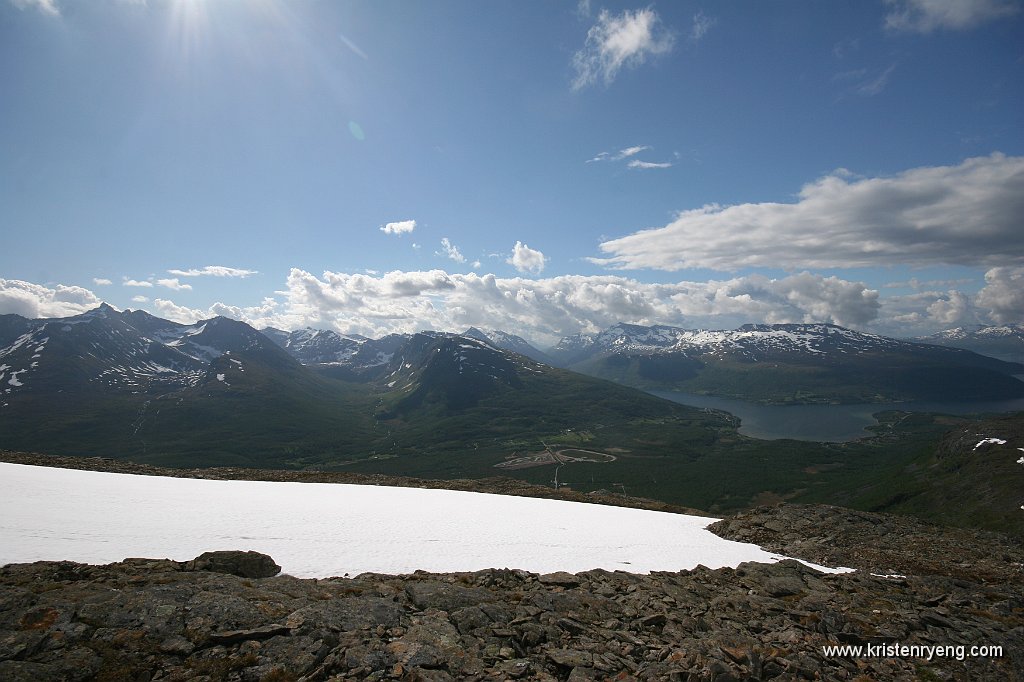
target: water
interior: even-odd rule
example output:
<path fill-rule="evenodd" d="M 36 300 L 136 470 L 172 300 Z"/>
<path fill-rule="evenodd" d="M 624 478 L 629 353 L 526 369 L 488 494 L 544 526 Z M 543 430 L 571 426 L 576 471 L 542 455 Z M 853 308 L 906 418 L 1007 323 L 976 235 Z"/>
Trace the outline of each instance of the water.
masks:
<path fill-rule="evenodd" d="M 822 442 L 841 442 L 854 440 L 873 435 L 867 428 L 878 423 L 872 414 L 887 410 L 922 412 L 939 412 L 949 414 L 998 413 L 1024 410 L 1024 399 L 978 402 L 911 402 L 886 404 L 812 405 L 764 405 L 739 400 L 671 391 L 648 391 L 653 395 L 686 405 L 711 408 L 728 412 L 741 419 L 740 434 L 764 440 L 787 439 Z"/>

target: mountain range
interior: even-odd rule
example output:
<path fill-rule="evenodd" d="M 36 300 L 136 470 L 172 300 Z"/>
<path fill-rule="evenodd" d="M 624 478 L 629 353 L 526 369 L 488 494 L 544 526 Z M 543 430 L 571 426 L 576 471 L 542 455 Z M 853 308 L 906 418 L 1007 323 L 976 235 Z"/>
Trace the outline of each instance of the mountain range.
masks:
<path fill-rule="evenodd" d="M 310 331 L 265 333 L 221 316 L 186 326 L 136 311 L 119 312 L 106 305 L 71 318 L 32 320 L 10 316 L 0 317 L 0 430 L 3 446 L 73 454 L 104 454 L 181 466 L 250 464 L 296 468 L 409 459 L 402 467 L 463 470 L 457 456 L 442 459 L 414 455 L 476 451 L 508 453 L 544 450 L 544 440 L 575 433 L 574 438 L 599 442 L 604 438 L 624 447 L 644 439 L 688 457 L 719 428 L 729 428 L 730 419 L 664 401 L 642 392 L 546 365 L 473 337 L 433 332 L 370 339 Z M 663 435 L 650 439 L 649 420 L 659 420 Z M 601 437 L 579 435 L 600 429 Z"/>
<path fill-rule="evenodd" d="M 872 336 L 829 325 L 761 325 L 721 333 L 619 324 L 599 334 L 565 339 L 540 361 L 525 354 L 527 342 L 511 334 L 472 329 L 462 334 L 434 332 L 389 335 L 379 339 L 314 330 L 258 330 L 223 316 L 185 325 L 137 311 L 120 312 L 106 305 L 75 317 L 31 320 L 13 315 L 0 316 L 0 448 L 66 455 L 103 456 L 174 467 L 234 466 L 344 471 L 439 478 L 483 478 L 502 474 L 539 484 L 570 481 L 580 489 L 624 491 L 718 513 L 776 497 L 818 501 L 863 480 L 878 467 L 909 463 L 953 425 L 947 418 L 907 418 L 896 412 L 882 419 L 876 437 L 863 443 L 833 444 L 755 440 L 737 434 L 738 420 L 727 413 L 675 404 L 626 385 L 683 387 L 763 399 L 839 400 L 862 396 L 880 399 L 903 395 L 998 397 L 1020 395 L 1024 385 L 1011 375 L 1022 367 L 965 351 Z"/>
<path fill-rule="evenodd" d="M 1024 324 L 1012 324 L 1010 325 L 976 325 L 968 327 L 958 327 L 915 339 L 920 342 L 965 349 L 981 354 L 1017 363 L 1024 362 Z"/>
<path fill-rule="evenodd" d="M 597 334 L 565 337 L 549 352 L 556 362 L 570 369 L 640 388 L 685 391 L 769 403 L 882 403 L 912 400 L 991 400 L 1022 397 L 1024 384 L 1012 376 L 1024 372 L 1024 365 L 1004 361 L 965 350 L 901 340 L 855 331 L 830 324 L 745 325 L 733 331 L 690 330 L 673 327 L 618 324 Z"/>

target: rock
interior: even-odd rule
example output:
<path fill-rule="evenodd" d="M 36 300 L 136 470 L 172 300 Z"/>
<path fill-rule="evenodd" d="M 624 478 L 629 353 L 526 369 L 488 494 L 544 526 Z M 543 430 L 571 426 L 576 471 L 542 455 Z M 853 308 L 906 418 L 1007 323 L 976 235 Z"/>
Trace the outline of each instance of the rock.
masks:
<path fill-rule="evenodd" d="M 822 574 L 795 561 L 636 575 L 598 570 L 552 578 L 502 569 L 443 575 L 422 572 L 407 576 L 365 574 L 355 579 L 301 580 L 287 575 L 255 580 L 226 573 L 190 570 L 167 560 L 134 559 L 99 567 L 55 561 L 0 567 L 0 680 L 70 679 L 181 680 L 398 680 L 629 680 L 868 679 L 889 682 L 911 678 L 993 680 L 1019 679 L 1024 664 L 1024 602 L 1020 567 L 994 570 L 988 558 L 938 532 L 936 541 L 949 553 L 943 564 L 928 564 L 929 572 L 896 579 L 870 576 L 871 570 L 839 575 Z M 917 545 L 877 535 L 905 533 L 903 522 L 810 507 L 749 513 L 725 521 L 734 532 L 749 532 L 754 540 L 795 535 L 829 552 L 850 552 L 839 540 L 846 537 L 877 540 L 889 565 L 921 565 Z M 1003 645 L 1002 657 L 936 658 L 929 662 L 879 657 L 824 657 L 825 644 L 865 645 L 885 641 L 915 644 Z M 1018 547 L 1008 541 L 994 554 L 1001 566 L 1018 557 Z M 879 556 L 861 544 L 845 556 L 869 563 Z M 765 515 L 787 520 L 781 535 L 758 524 Z M 985 579 L 971 578 L 963 564 L 982 566 Z"/>
<path fill-rule="evenodd" d="M 547 658 L 557 665 L 569 668 L 574 668 L 578 666 L 589 667 L 593 665 L 593 656 L 590 652 L 580 651 L 569 649 L 552 649 L 547 652 Z"/>
<path fill-rule="evenodd" d="M 336 632 L 349 631 L 378 626 L 393 627 L 400 624 L 404 610 L 394 602 L 386 599 L 374 597 L 351 597 L 347 598 L 332 599 L 301 608 L 287 616 L 285 623 L 287 627 L 298 631 L 327 630 Z"/>
<path fill-rule="evenodd" d="M 283 625 L 271 624 L 256 628 L 240 630 L 228 630 L 209 633 L 208 641 L 215 644 L 230 644 L 242 642 L 248 640 L 259 640 L 268 639 L 277 635 L 287 634 L 291 628 Z"/>
<path fill-rule="evenodd" d="M 270 556 L 253 551 L 230 550 L 205 552 L 191 561 L 187 562 L 184 568 L 188 571 L 206 571 L 229 574 L 247 578 L 266 578 L 276 576 L 281 569 Z"/>
<path fill-rule="evenodd" d="M 409 582 L 405 587 L 405 591 L 409 598 L 416 607 L 422 609 L 432 608 L 450 612 L 462 608 L 476 605 L 489 601 L 495 601 L 492 593 L 482 588 L 472 588 L 433 580 Z"/>
<path fill-rule="evenodd" d="M 569 588 L 579 586 L 582 581 L 575 575 L 562 571 L 540 575 L 537 580 L 544 585 L 560 586 Z"/>

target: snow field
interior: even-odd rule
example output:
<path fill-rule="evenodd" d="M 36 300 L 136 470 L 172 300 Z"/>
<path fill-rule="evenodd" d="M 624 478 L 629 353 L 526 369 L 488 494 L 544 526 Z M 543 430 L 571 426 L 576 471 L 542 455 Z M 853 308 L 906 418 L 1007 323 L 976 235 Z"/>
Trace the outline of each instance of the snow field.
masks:
<path fill-rule="evenodd" d="M 133 557 L 191 559 L 205 551 L 231 549 L 254 550 L 271 555 L 285 572 L 298 577 L 325 577 L 372 572 L 399 574 L 415 571 L 450 572 L 509 567 L 541 573 L 560 571 L 577 572 L 597 568 L 643 573 L 707 567 L 735 566 L 744 561 L 773 562 L 785 558 L 752 545 L 721 539 L 704 528 L 716 519 L 600 505 L 447 490 L 313 483 L 209 480 L 119 474 L 0 463 L 0 565 L 53 559 L 102 564 Z"/>

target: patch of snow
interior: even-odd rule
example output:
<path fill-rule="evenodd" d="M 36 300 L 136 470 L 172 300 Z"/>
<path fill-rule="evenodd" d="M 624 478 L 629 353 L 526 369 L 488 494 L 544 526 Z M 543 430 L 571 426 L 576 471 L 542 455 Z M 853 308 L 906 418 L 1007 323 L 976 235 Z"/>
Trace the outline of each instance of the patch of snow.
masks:
<path fill-rule="evenodd" d="M 987 444 L 995 444 L 1004 445 L 1007 441 L 1002 439 L 996 438 L 985 438 L 977 443 L 972 450 L 977 450 L 980 446 Z"/>
<path fill-rule="evenodd" d="M 216 379 L 221 382 L 225 382 L 225 374 L 221 373 L 216 374 Z"/>
<path fill-rule="evenodd" d="M 23 369 L 12 372 L 8 383 L 12 386 L 19 387 L 25 385 L 17 378 L 18 374 L 22 374 L 28 371 L 27 369 Z"/>
<path fill-rule="evenodd" d="M 508 567 L 543 573 L 561 570 L 576 572 L 597 568 L 642 573 L 691 569 L 700 564 L 713 568 L 753 561 L 771 563 L 786 558 L 751 545 L 722 539 L 704 528 L 715 519 L 592 504 L 457 491 L 339 484 L 188 479 L 94 472 L 0 463 L 0 565 L 41 560 L 66 560 L 103 564 L 134 556 L 188 560 L 208 550 L 245 549 L 267 553 L 283 566 L 283 572 L 300 577 L 326 577 L 365 572 L 408 573 L 418 569 L 437 572 L 471 571 L 494 567 Z M 833 569 L 807 564 L 819 570 L 838 572 L 850 569 Z"/>
<path fill-rule="evenodd" d="M 230 361 L 235 364 L 240 365 L 242 364 L 242 362 L 236 359 L 232 358 L 231 357 Z M 230 353 L 230 351 L 227 352 Z"/>

